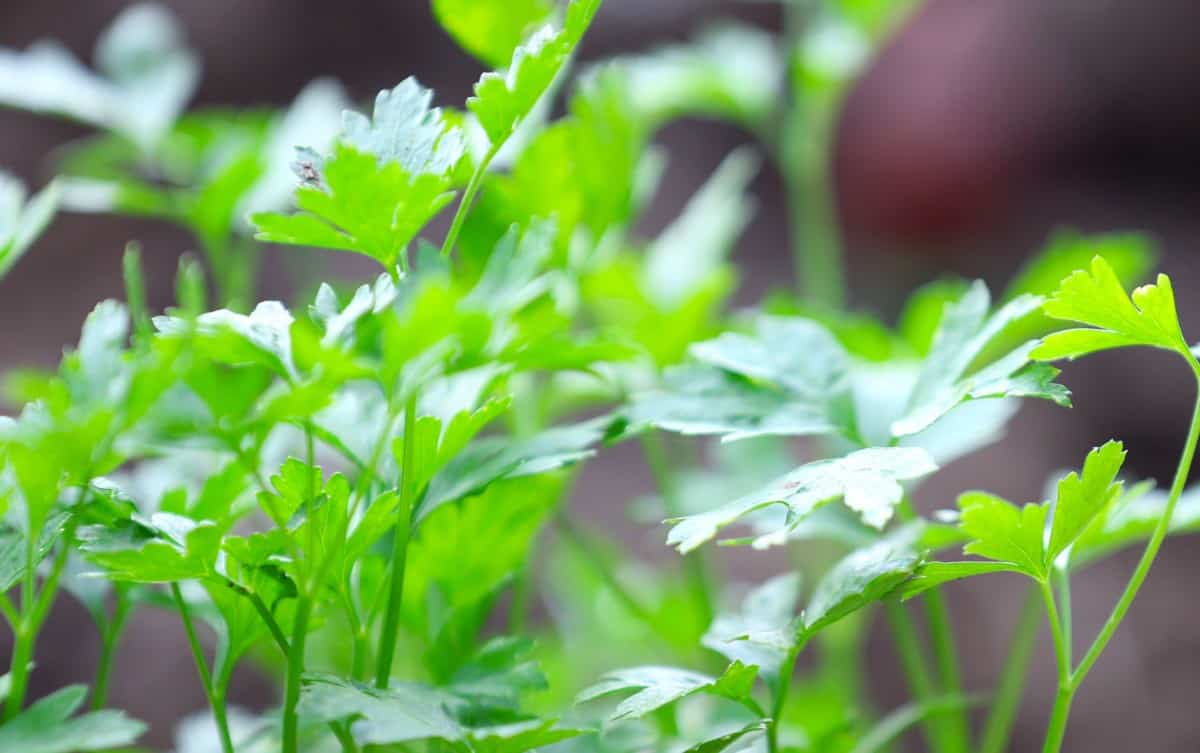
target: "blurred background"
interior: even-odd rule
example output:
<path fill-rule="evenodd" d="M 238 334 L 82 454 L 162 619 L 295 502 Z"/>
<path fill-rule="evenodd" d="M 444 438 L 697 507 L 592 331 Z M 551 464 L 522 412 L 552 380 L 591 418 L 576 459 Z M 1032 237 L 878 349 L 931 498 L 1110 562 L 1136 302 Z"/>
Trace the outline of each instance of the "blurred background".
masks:
<path fill-rule="evenodd" d="M 1056 228 L 1147 231 L 1160 243 L 1162 269 L 1174 277 L 1186 330 L 1200 326 L 1200 299 L 1185 293 L 1200 286 L 1200 268 L 1193 247 L 1200 238 L 1200 96 L 1200 4 L 1193 0 L 931 0 L 919 3 L 848 95 L 837 123 L 833 167 L 840 224 L 847 239 L 851 305 L 892 321 L 911 287 L 944 276 L 980 277 L 1001 286 Z M 425 0 L 315 2 L 210 0 L 166 3 L 180 17 L 206 68 L 196 105 L 284 105 L 315 76 L 335 76 L 359 102 L 413 74 L 447 103 L 461 103 L 481 71 L 436 27 Z M 1168 358 L 1138 352 L 1099 356 L 1063 375 L 1079 406 L 1067 420 L 1050 405 L 1027 405 L 1004 442 L 954 465 L 917 500 L 925 510 L 948 506 L 965 486 L 983 487 L 1014 500 L 1039 500 L 1046 477 L 1109 437 L 1122 438 L 1130 449 L 1129 471 L 1141 476 L 1169 480 L 1186 426 L 1189 376 Z M 1077 699 L 1066 750 L 1159 753 L 1200 750 L 1194 700 L 1200 690 L 1200 610 L 1193 595 L 1200 549 L 1192 539 L 1171 540 L 1125 625 Z M 62 214 L 0 289 L 0 368 L 54 364 L 97 299 L 121 295 L 120 253 L 129 238 L 143 242 L 154 309 L 168 304 L 177 255 L 193 246 L 185 232 L 159 222 Z M 153 725 L 152 745 L 169 743 L 170 721 L 204 704 L 175 618 L 143 610 L 125 642 L 110 700 Z M 683 39 L 716 18 L 733 17 L 773 30 L 781 23 L 777 4 L 727 0 L 607 0 L 581 55 L 586 61 Z M 989 688 L 1017 611 L 1021 585 L 996 577 L 950 592 L 971 688 Z M 127 4 L 122 0 L 9 0 L 0 4 L 0 47 L 23 48 L 39 38 L 54 37 L 87 60 L 97 33 Z M 631 450 L 616 447 L 585 469 L 578 498 L 582 517 L 618 532 L 647 558 L 675 556 L 662 545 L 663 530 L 628 523 L 619 503 L 647 492 L 651 482 Z M 661 228 L 728 151 L 747 139 L 735 129 L 709 122 L 684 121 L 660 134 L 671 158 L 661 192 L 645 219 L 647 235 Z M 751 304 L 792 274 L 781 177 L 767 168 L 755 183 L 759 212 L 733 258 L 744 276 L 738 302 Z M 0 166 L 37 186 L 50 177 L 55 149 L 86 131 L 59 121 L 0 109 Z M 49 637 L 39 648 L 36 692 L 88 678 L 98 650 L 80 609 L 62 599 Z M 1131 551 L 1085 573 L 1075 587 L 1077 629 L 1086 640 L 1102 621 L 1137 559 Z M 1035 750 L 1053 694 L 1053 663 L 1044 644 L 1035 665 L 1013 751 Z M 883 706 L 903 696 L 903 683 L 885 636 L 871 640 L 872 689 Z M 264 266 L 262 297 L 288 297 L 299 273 L 269 253 Z M 254 706 L 269 698 L 271 684 L 249 673 L 237 683 L 236 700 Z M 304 261 L 325 273 L 352 279 L 367 269 L 323 256 Z M 776 562 L 750 558 L 744 564 L 747 579 L 769 574 Z"/>

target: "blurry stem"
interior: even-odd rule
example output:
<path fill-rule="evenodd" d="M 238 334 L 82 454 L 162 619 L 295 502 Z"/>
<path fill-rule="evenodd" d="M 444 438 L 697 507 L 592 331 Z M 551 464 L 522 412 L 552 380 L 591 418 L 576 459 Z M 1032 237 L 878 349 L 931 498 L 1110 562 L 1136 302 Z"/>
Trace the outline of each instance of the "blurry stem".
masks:
<path fill-rule="evenodd" d="M 412 482 L 411 475 L 415 469 L 416 420 L 418 394 L 414 389 L 405 405 L 402 441 L 403 445 L 400 473 L 400 489 L 401 501 L 395 529 L 391 560 L 390 586 L 383 627 L 380 637 L 375 683 L 377 688 L 386 689 L 389 683 L 399 627 L 408 550 L 412 532 L 412 520 L 415 508 L 417 490 Z"/>
<path fill-rule="evenodd" d="M 845 306 L 844 263 L 829 171 L 831 157 L 834 108 L 830 103 L 806 96 L 801 82 L 790 80 L 790 102 L 784 121 L 782 140 L 774 149 L 781 157 L 785 188 L 791 223 L 791 243 L 798 288 L 805 303 L 837 310 Z M 821 4 L 812 0 L 790 0 L 784 3 L 784 32 L 788 53 L 788 65 L 793 78 L 802 73 L 798 59 L 806 34 Z"/>
<path fill-rule="evenodd" d="M 27 692 L 30 671 L 37 637 L 57 594 L 59 583 L 70 549 L 67 543 L 73 535 L 73 530 L 69 528 L 65 533 L 50 572 L 42 584 L 41 591 L 37 591 L 36 573 L 37 569 L 36 542 L 42 531 L 31 531 L 26 537 L 25 570 L 22 588 L 20 613 L 13 627 L 14 639 L 9 675 L 10 680 L 9 693 L 4 709 L 3 719 L 8 722 L 22 710 Z M 81 485 L 77 504 L 83 501 L 90 480 Z"/>
<path fill-rule="evenodd" d="M 297 705 L 299 701 L 304 667 L 306 642 L 308 631 L 308 625 L 313 605 L 310 597 L 303 593 L 298 599 L 293 625 L 292 637 L 289 646 L 282 718 L 282 753 L 298 753 L 298 722 Z"/>
<path fill-rule="evenodd" d="M 826 140 L 820 139 L 814 144 L 802 145 L 795 153 L 796 164 L 788 167 L 785 183 L 791 215 L 793 257 L 801 299 L 807 303 L 837 310 L 845 306 L 844 265 L 835 209 L 829 187 Z M 803 118 L 806 123 L 815 118 Z M 817 138 L 815 132 L 808 137 Z"/>
<path fill-rule="evenodd" d="M 913 621 L 903 605 L 893 600 L 885 600 L 884 609 L 909 687 L 915 701 L 922 705 L 933 703 L 938 697 L 935 684 L 927 668 L 926 659 Z M 951 749 L 947 741 L 946 727 L 939 715 L 931 715 L 924 720 L 923 727 L 928 749 L 937 753 L 947 753 Z"/>
<path fill-rule="evenodd" d="M 676 517 L 686 514 L 681 505 L 679 484 L 661 435 L 651 428 L 640 437 L 645 459 L 664 502 L 668 517 Z M 710 563 L 701 550 L 685 556 L 683 560 L 689 579 L 692 592 L 701 608 L 703 623 L 708 625 L 714 617 L 713 591 Z"/>
<path fill-rule="evenodd" d="M 795 671 L 795 663 L 807 642 L 806 638 L 800 640 L 789 652 L 780 668 L 776 686 L 773 690 L 772 707 L 767 736 L 768 753 L 779 753 L 779 728 Z"/>
<path fill-rule="evenodd" d="M 353 500 L 350 506 L 349 517 L 353 518 L 357 512 L 359 507 L 376 479 L 377 469 L 384 449 L 394 429 L 395 423 L 398 418 L 398 410 L 391 405 L 392 401 L 388 400 L 388 413 L 384 419 L 381 431 L 373 446 L 371 454 L 364 469 L 358 478 Z"/>
<path fill-rule="evenodd" d="M 668 641 L 673 637 L 665 634 L 652 613 L 629 592 L 612 571 L 605 559 L 596 549 L 565 510 L 560 510 L 556 518 L 557 526 L 564 539 L 591 568 L 607 588 L 627 610 L 629 614 L 643 623 L 656 634 Z"/>
<path fill-rule="evenodd" d="M 248 306 L 253 295 L 258 261 L 258 248 L 252 240 L 229 235 L 217 237 L 210 233 L 195 229 L 210 268 L 220 306 L 242 313 Z"/>
<path fill-rule="evenodd" d="M 952 697 L 960 697 L 964 694 L 957 649 L 949 613 L 944 597 L 940 589 L 932 588 L 923 595 L 929 629 L 929 635 L 938 674 L 938 678 L 941 694 Z M 948 712 L 943 717 L 950 748 L 959 753 L 970 753 L 970 732 L 966 708 L 960 705 L 955 712 Z"/>
<path fill-rule="evenodd" d="M 224 711 L 224 698 L 216 694 L 206 657 L 197 635 L 191 613 L 183 596 L 178 582 L 171 582 L 170 588 L 173 599 L 179 612 L 202 686 L 214 717 L 221 743 L 223 753 L 234 753 L 234 750 Z"/>
<path fill-rule="evenodd" d="M 525 631 L 527 621 L 530 597 L 531 564 L 532 556 L 530 556 L 514 574 L 511 591 L 509 614 L 509 634 L 518 635 Z"/>
<path fill-rule="evenodd" d="M 1002 674 L 994 696 L 991 710 L 986 722 L 979 747 L 979 753 L 1003 753 L 1007 748 L 1025 685 L 1030 660 L 1035 647 L 1042 615 L 1041 600 L 1037 588 L 1031 588 L 1026 598 L 1013 634 Z"/>
<path fill-rule="evenodd" d="M 119 584 L 115 590 L 115 605 L 113 614 L 101 633 L 102 645 L 93 684 L 91 706 L 93 710 L 101 710 L 106 705 L 110 674 L 117 647 L 132 609 L 132 605 L 125 587 Z"/>
<path fill-rule="evenodd" d="M 442 258 L 448 258 L 453 251 L 469 211 L 486 175 L 488 168 L 503 146 L 504 141 L 491 146 L 474 171 L 465 190 L 441 249 Z"/>
<path fill-rule="evenodd" d="M 147 306 L 146 292 L 140 245 L 131 241 L 126 247 L 122 261 L 123 265 L 123 274 L 128 310 L 133 326 L 136 343 L 144 347 L 148 344 L 154 332 Z"/>

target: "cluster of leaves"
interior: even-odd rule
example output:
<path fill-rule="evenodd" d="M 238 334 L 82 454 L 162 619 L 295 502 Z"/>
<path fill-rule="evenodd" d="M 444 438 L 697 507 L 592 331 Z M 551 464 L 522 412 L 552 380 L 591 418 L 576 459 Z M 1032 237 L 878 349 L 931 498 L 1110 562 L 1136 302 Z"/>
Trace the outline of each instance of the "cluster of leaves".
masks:
<path fill-rule="evenodd" d="M 1055 639 L 1070 641 L 1069 574 L 1113 551 L 1148 539 L 1146 554 L 1116 612 L 1080 665 L 1060 650 L 1066 704 L 1121 620 L 1166 534 L 1200 529 L 1200 498 L 1182 492 L 1200 421 L 1170 492 L 1121 485 L 1124 446 L 1110 441 L 1057 484 L 1052 501 L 1020 507 L 981 491 L 962 495 L 958 511 L 925 521 L 913 501 L 920 482 L 957 458 L 998 440 L 1022 397 L 1071 404 L 1052 361 L 1135 344 L 1174 351 L 1200 372 L 1180 328 L 1167 278 L 1127 295 L 1122 281 L 1146 274 L 1151 252 L 1140 238 L 1058 236 L 995 300 L 984 283 L 937 282 L 915 292 L 895 327 L 841 309 L 820 264 L 798 266 L 820 295 L 779 294 L 748 316 L 725 312 L 736 278 L 727 256 L 754 213 L 746 191 L 761 163 L 748 148 L 729 154 L 666 230 L 647 241 L 633 231 L 663 169 L 654 133 L 675 117 L 717 117 L 747 129 L 780 164 L 791 190 L 813 185 L 836 100 L 897 9 L 890 2 L 839 0 L 810 15 L 791 2 L 785 37 L 728 24 L 690 42 L 588 68 L 570 88 L 562 84 L 601 0 L 432 0 L 445 31 L 487 67 L 463 109 L 433 107 L 434 94 L 411 78 L 377 96 L 370 116 L 349 109 L 337 84 L 315 81 L 284 112 L 184 112 L 199 69 L 172 17 L 156 5 L 128 9 L 100 39 L 93 73 L 51 43 L 0 55 L 0 103 L 84 121 L 100 133 L 64 151 L 60 178 L 30 201 L 17 183 L 0 178 L 0 278 L 43 230 L 56 206 L 167 218 L 194 231 L 209 267 L 181 259 L 174 308 L 152 317 L 136 247 L 125 255 L 126 302 L 101 302 L 57 371 L 15 373 L 8 393 L 23 409 L 0 423 L 0 609 L 15 635 L 11 667 L 4 679 L 0 751 L 81 751 L 133 745 L 143 726 L 104 708 L 114 649 L 137 608 L 166 609 L 181 621 L 211 713 L 180 727 L 180 750 L 404 750 L 411 744 L 478 753 L 521 753 L 551 745 L 581 753 L 651 750 L 870 753 L 921 724 L 935 753 L 975 751 L 938 588 L 946 582 L 998 571 L 1026 574 L 1044 591 Z M 686 556 L 678 566 L 649 567 L 577 521 L 568 501 L 573 469 L 607 443 L 638 439 L 658 491 L 634 509 L 670 524 L 666 542 Z M 73 716 L 87 693 L 78 686 L 26 703 L 38 634 L 60 589 L 75 595 L 95 621 L 103 646 L 88 713 Z M 374 259 L 383 273 L 353 290 L 322 282 L 311 303 L 253 302 L 257 241 L 349 252 Z M 886 611 L 913 687 L 913 703 L 877 718 L 858 672 L 862 638 L 876 605 Z M 803 564 L 752 589 L 734 585 L 707 544 L 737 526 L 744 534 L 720 543 L 789 548 Z M 234 667 L 250 662 L 281 680 L 280 706 L 259 716 L 226 707 Z M 903 598 L 924 597 L 939 676 L 932 680 Z M 980 750 L 1003 750 L 1012 701 L 1000 694 Z M 426 239 L 428 224 L 455 207 L 440 248 Z M 954 545 L 976 560 L 935 560 Z M 803 673 L 796 661 L 812 645 L 821 650 Z M 549 119 L 557 92 L 565 92 L 565 114 Z M 821 258 L 821 228 L 804 253 Z M 1065 710 L 1055 709 L 1051 733 L 1065 728 Z"/>

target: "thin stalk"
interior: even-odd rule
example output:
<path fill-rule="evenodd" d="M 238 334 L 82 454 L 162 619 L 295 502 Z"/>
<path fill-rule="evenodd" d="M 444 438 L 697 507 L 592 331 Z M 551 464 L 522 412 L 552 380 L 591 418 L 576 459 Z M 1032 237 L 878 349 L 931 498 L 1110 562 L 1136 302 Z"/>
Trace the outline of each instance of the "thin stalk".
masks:
<path fill-rule="evenodd" d="M 443 258 L 448 258 L 453 250 L 474 200 L 480 188 L 489 166 L 499 152 L 504 142 L 492 145 L 476 168 L 469 181 L 446 236 L 440 253 Z"/>
<path fill-rule="evenodd" d="M 606 587 L 626 609 L 628 613 L 644 624 L 657 635 L 670 642 L 671 636 L 665 633 L 654 616 L 632 593 L 628 591 L 607 565 L 604 559 L 565 511 L 561 509 L 556 518 L 557 527 L 563 537 L 600 578 Z"/>
<path fill-rule="evenodd" d="M 1112 612 L 1072 676 L 1072 685 L 1076 687 L 1084 680 L 1112 638 L 1145 580 L 1169 530 L 1175 509 L 1188 479 L 1200 436 L 1200 396 L 1198 396 L 1188 433 L 1164 511 L 1129 582 Z M 1189 355 L 1189 362 L 1200 386 L 1200 365 Z"/>
<path fill-rule="evenodd" d="M 795 664 L 807 641 L 806 638 L 796 645 L 790 652 L 780 668 L 780 673 L 773 694 L 772 706 L 767 737 L 768 753 L 779 753 L 779 728 L 795 671 Z"/>
<path fill-rule="evenodd" d="M 830 187 L 828 162 L 831 153 L 832 105 L 821 101 L 806 101 L 796 94 L 799 87 L 793 86 L 790 108 L 785 118 L 781 142 L 775 150 L 783 157 L 781 168 L 790 215 L 792 252 L 798 288 L 804 301 L 838 310 L 845 306 L 845 277 L 840 235 Z M 821 5 L 811 0 L 792 0 L 784 3 L 784 33 L 790 54 L 796 55 Z"/>
<path fill-rule="evenodd" d="M 789 204 L 792 208 L 792 241 L 794 262 L 802 299 L 808 303 L 820 305 L 836 310 L 844 308 L 846 295 L 844 263 L 835 209 L 828 191 L 828 168 L 824 161 L 829 153 L 827 148 L 811 148 L 812 153 L 801 157 L 802 164 L 795 166 L 791 175 L 785 181 Z"/>
<path fill-rule="evenodd" d="M 963 696 L 963 687 L 957 649 L 948 608 L 941 590 L 935 588 L 926 592 L 923 597 L 929 629 L 929 635 L 937 670 L 940 688 L 943 694 L 956 697 Z M 952 711 L 949 707 L 942 717 L 951 749 L 962 753 L 968 753 L 970 749 L 970 730 L 965 706 L 959 706 Z"/>
<path fill-rule="evenodd" d="M 398 411 L 392 407 L 389 400 L 388 412 L 384 419 L 382 429 L 373 446 L 371 455 L 358 479 L 349 512 L 349 517 L 353 518 L 363 500 L 376 478 L 378 465 L 382 457 L 383 451 L 394 429 L 395 422 L 398 417 Z"/>
<path fill-rule="evenodd" d="M 102 645 L 92 690 L 91 706 L 93 710 L 103 709 L 106 704 L 111 671 L 117 649 L 129 615 L 133 609 L 124 588 L 118 586 L 116 593 L 116 603 L 113 614 L 101 636 Z"/>
<path fill-rule="evenodd" d="M 148 343 L 154 331 L 148 311 L 140 244 L 131 241 L 126 247 L 122 260 L 123 276 L 126 292 L 126 299 L 137 342 L 144 346 Z"/>
<path fill-rule="evenodd" d="M 209 702 L 219 734 L 223 753 L 235 753 L 223 708 L 218 710 L 218 705 L 223 705 L 223 700 L 215 697 L 212 676 L 202 647 L 198 638 L 188 606 L 182 595 L 178 582 L 171 582 L 170 587 L 171 593 L 182 620 L 189 645 L 205 695 Z"/>
<path fill-rule="evenodd" d="M 672 517 L 683 515 L 678 480 L 668 456 L 660 434 L 651 430 L 642 435 L 641 442 L 645 459 L 664 502 L 667 514 Z M 685 556 L 683 560 L 691 589 L 701 608 L 704 625 L 710 623 L 715 615 L 711 570 L 710 564 L 702 549 Z"/>
<path fill-rule="evenodd" d="M 50 572 L 45 579 L 39 592 L 36 585 L 35 541 L 38 536 L 32 533 L 26 537 L 26 566 L 21 597 L 21 610 L 14 631 L 14 643 L 10 666 L 10 688 L 3 715 L 5 721 L 11 720 L 22 710 L 27 693 L 31 667 L 38 634 L 53 605 L 70 549 L 66 543 L 73 535 L 69 530 L 63 537 L 63 542 L 56 556 Z M 79 502 L 86 492 L 81 490 Z"/>
<path fill-rule="evenodd" d="M 211 704 L 215 722 L 220 730 L 224 730 L 223 734 L 228 735 L 228 721 L 227 706 L 228 690 L 231 680 L 234 664 L 232 657 L 226 654 L 216 675 L 211 693 Z"/>
<path fill-rule="evenodd" d="M 403 598 L 408 549 L 412 531 L 412 518 L 416 493 L 411 477 L 414 467 L 416 429 L 417 395 L 415 391 L 407 401 L 404 414 L 403 445 L 401 463 L 400 493 L 402 500 L 395 530 L 391 562 L 390 587 L 383 628 L 380 639 L 375 681 L 377 688 L 384 689 L 388 687 L 395 651 Z"/>
<path fill-rule="evenodd" d="M 889 600 L 884 602 L 884 609 L 910 690 L 915 700 L 922 705 L 932 703 L 938 696 L 933 678 L 929 672 L 920 639 L 910 616 L 900 603 Z M 935 753 L 947 753 L 949 749 L 945 726 L 937 716 L 931 715 L 923 721 L 923 732 L 929 749 Z"/>
<path fill-rule="evenodd" d="M 10 681 L 10 688 L 4 711 L 4 722 L 9 721 L 21 711 L 28 685 L 29 673 L 32 658 L 35 635 L 26 625 L 22 624 L 14 631 L 14 641 L 9 673 Z"/>
<path fill-rule="evenodd" d="M 282 722 L 282 753 L 298 753 L 298 720 L 297 707 L 300 695 L 305 658 L 305 652 L 309 621 L 312 609 L 312 601 L 306 594 L 298 599 L 288 655 Z"/>
<path fill-rule="evenodd" d="M 1051 584 L 1056 590 L 1056 598 L 1061 614 L 1065 652 L 1072 663 L 1074 659 L 1072 602 L 1069 570 L 1056 568 L 1051 571 Z"/>
<path fill-rule="evenodd" d="M 1074 694 L 1076 688 L 1072 682 L 1070 646 L 1063 629 L 1064 623 L 1058 609 L 1052 587 L 1046 582 L 1040 582 L 1040 588 L 1052 634 L 1058 671 L 1058 687 L 1043 747 L 1043 753 L 1058 753 L 1061 747 Z"/>
<path fill-rule="evenodd" d="M 1025 685 L 1029 664 L 1035 647 L 1042 616 L 1041 600 L 1037 588 L 1031 588 L 1023 606 L 1011 640 L 1006 661 L 981 738 L 979 753 L 1003 753 L 1007 749 Z"/>

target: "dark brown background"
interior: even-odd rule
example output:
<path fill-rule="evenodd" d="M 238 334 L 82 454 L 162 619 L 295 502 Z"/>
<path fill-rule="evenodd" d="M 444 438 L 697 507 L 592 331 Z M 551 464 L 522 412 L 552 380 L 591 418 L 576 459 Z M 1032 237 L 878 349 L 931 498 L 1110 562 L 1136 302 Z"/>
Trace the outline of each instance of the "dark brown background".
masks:
<path fill-rule="evenodd" d="M 1186 329 L 1200 327 L 1200 305 L 1187 293 L 1200 282 L 1194 247 L 1200 237 L 1200 44 L 1200 4 L 1192 0 L 934 0 L 921 6 L 848 98 L 834 162 L 850 256 L 853 303 L 864 310 L 893 316 L 907 288 L 945 273 L 983 277 L 998 284 L 1058 226 L 1151 230 L 1164 246 L 1163 267 L 1175 278 Z M 336 75 L 359 100 L 414 73 L 447 103 L 462 102 L 479 71 L 435 28 L 424 0 L 314 2 L 197 0 L 171 3 L 207 65 L 198 104 L 284 104 L 313 76 Z M 1153 353 L 1093 358 L 1064 375 L 1081 405 L 1069 418 L 1046 406 L 1027 407 L 1004 444 L 957 464 L 924 492 L 923 506 L 946 506 L 963 486 L 985 487 L 1015 499 L 1035 499 L 1050 470 L 1078 463 L 1086 449 L 1112 436 L 1126 440 L 1133 472 L 1168 480 L 1183 433 L 1191 387 L 1183 370 Z M 1066 750 L 1104 753 L 1200 751 L 1200 722 L 1195 719 L 1200 613 L 1195 604 L 1196 541 L 1171 541 L 1122 630 L 1078 697 Z M 175 256 L 190 247 L 186 235 L 153 222 L 63 215 L 0 288 L 0 368 L 54 362 L 96 300 L 120 294 L 119 254 L 130 237 L 143 241 L 155 286 L 151 305 L 166 304 Z M 171 719 L 203 705 L 175 621 L 161 614 L 142 614 L 120 657 L 111 702 L 155 724 L 151 742 L 167 744 Z M 608 0 L 583 50 L 585 59 L 638 50 L 661 40 L 684 38 L 706 20 L 731 14 L 772 28 L 779 23 L 774 5 L 716 0 Z M 97 32 L 127 3 L 117 0 L 0 1 L 0 46 L 23 47 L 39 37 L 56 37 L 87 59 Z M 1001 578 L 952 591 L 972 688 L 989 687 L 1017 606 L 1019 586 Z M 742 136 L 708 123 L 683 123 L 662 134 L 673 156 L 663 197 L 653 207 L 644 229 L 651 233 L 676 211 L 689 191 Z M 631 527 L 606 500 L 629 498 L 650 488 L 638 461 L 620 447 L 586 469 L 582 491 L 583 514 L 619 531 L 649 556 L 665 556 L 660 533 Z M 740 300 L 750 303 L 790 271 L 779 177 L 768 172 L 756 184 L 762 210 L 737 253 L 746 280 Z M 0 110 L 0 165 L 37 184 L 48 178 L 53 148 L 83 131 L 53 120 Z M 89 677 L 98 647 L 79 610 L 64 601 L 38 654 L 37 692 Z M 1085 641 L 1103 620 L 1136 559 L 1128 554 L 1084 576 L 1075 588 L 1078 640 Z M 1052 692 L 1052 658 L 1043 644 L 1013 751 L 1032 751 L 1038 747 Z M 872 643 L 872 680 L 882 702 L 899 698 L 901 683 L 885 640 Z M 286 296 L 292 284 L 286 271 L 268 261 L 263 295 Z M 238 683 L 237 700 L 252 703 L 269 691 L 262 680 L 248 675 Z M 333 274 L 354 275 L 359 269 L 322 261 Z M 772 564 L 761 560 L 747 565 L 767 574 Z"/>

